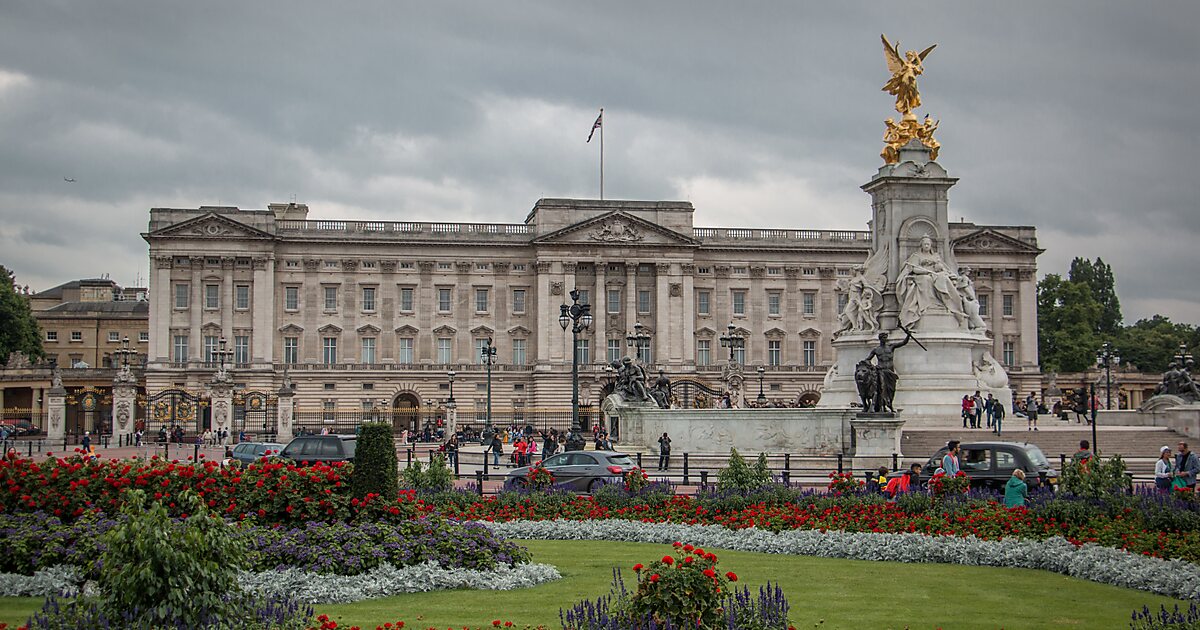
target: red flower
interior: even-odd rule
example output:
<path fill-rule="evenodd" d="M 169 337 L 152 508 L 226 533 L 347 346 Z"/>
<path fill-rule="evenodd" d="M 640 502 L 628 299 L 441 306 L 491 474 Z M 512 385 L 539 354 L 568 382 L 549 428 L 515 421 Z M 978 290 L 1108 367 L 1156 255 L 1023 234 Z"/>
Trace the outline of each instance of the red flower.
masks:
<path fill-rule="evenodd" d="M 732 572 L 727 572 L 725 575 L 728 580 L 732 582 L 737 582 L 738 578 L 736 574 Z"/>
<path fill-rule="evenodd" d="M 659 581 L 660 577 L 658 574 L 652 574 L 649 579 L 650 579 L 650 582 L 655 582 Z"/>
<path fill-rule="evenodd" d="M 704 570 L 703 574 L 707 577 L 711 578 L 715 578 L 716 573 L 714 569 L 710 568 Z"/>
<path fill-rule="evenodd" d="M 637 563 L 632 567 L 635 572 L 639 572 L 644 568 L 642 564 L 641 563 Z"/>
<path fill-rule="evenodd" d="M 684 563 L 687 564 L 691 564 L 693 561 L 693 557 L 689 556 L 688 556 L 684 558 Z"/>
<path fill-rule="evenodd" d="M 674 563 L 674 559 L 673 557 L 668 555 L 663 557 L 662 560 L 663 563 L 669 566 L 673 564 Z"/>
<path fill-rule="evenodd" d="M 495 627 L 500 627 L 503 623 L 499 620 L 493 620 L 492 625 Z"/>

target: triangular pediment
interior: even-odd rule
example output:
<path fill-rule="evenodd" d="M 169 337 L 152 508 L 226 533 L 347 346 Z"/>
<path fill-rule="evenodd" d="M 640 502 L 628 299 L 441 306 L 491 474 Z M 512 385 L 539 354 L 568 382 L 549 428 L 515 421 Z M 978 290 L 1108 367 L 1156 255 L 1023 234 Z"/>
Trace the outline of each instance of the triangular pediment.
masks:
<path fill-rule="evenodd" d="M 412 336 L 416 335 L 419 331 L 418 329 L 410 325 L 404 325 L 395 329 L 395 333 L 404 336 Z"/>
<path fill-rule="evenodd" d="M 715 335 L 716 331 L 709 327 L 701 327 L 694 332 L 695 336 L 706 337 L 711 337 Z"/>
<path fill-rule="evenodd" d="M 764 337 L 775 338 L 783 338 L 787 336 L 787 332 L 777 327 L 768 330 L 763 333 Z"/>
<path fill-rule="evenodd" d="M 490 337 L 494 334 L 494 330 L 489 327 L 485 326 L 479 326 L 474 328 L 469 332 L 475 337 Z"/>
<path fill-rule="evenodd" d="M 543 235 L 533 240 L 533 244 L 579 244 L 625 246 L 635 245 L 698 246 L 699 241 L 690 236 L 668 229 L 624 211 L 612 211 Z"/>
<path fill-rule="evenodd" d="M 453 335 L 457 333 L 456 329 L 448 325 L 443 325 L 439 327 L 434 329 L 432 333 L 439 335 Z"/>
<path fill-rule="evenodd" d="M 951 246 L 956 254 L 969 253 L 1007 253 L 1040 254 L 1043 250 L 1035 246 L 990 228 L 984 228 L 953 240 Z"/>
<path fill-rule="evenodd" d="M 810 327 L 800 331 L 799 336 L 805 338 L 815 338 L 821 336 L 821 332 L 819 330 Z"/>
<path fill-rule="evenodd" d="M 376 335 L 381 332 L 381 329 L 375 326 L 370 324 L 366 324 L 356 329 L 356 332 L 362 335 Z"/>
<path fill-rule="evenodd" d="M 527 337 L 531 335 L 532 331 L 527 328 L 523 326 L 518 325 L 511 328 L 507 331 L 510 336 L 517 337 Z"/>
<path fill-rule="evenodd" d="M 290 323 L 278 329 L 282 334 L 297 334 L 302 333 L 304 329 L 300 326 L 292 323 Z"/>
<path fill-rule="evenodd" d="M 327 324 L 318 329 L 318 332 L 323 334 L 334 333 L 341 333 L 343 329 L 333 324 Z"/>
<path fill-rule="evenodd" d="M 144 235 L 146 239 L 178 238 L 201 239 L 239 240 L 252 240 L 275 239 L 272 235 L 266 232 L 232 219 L 225 215 L 213 212 L 209 212 L 200 216 L 169 226 L 154 231 Z"/>

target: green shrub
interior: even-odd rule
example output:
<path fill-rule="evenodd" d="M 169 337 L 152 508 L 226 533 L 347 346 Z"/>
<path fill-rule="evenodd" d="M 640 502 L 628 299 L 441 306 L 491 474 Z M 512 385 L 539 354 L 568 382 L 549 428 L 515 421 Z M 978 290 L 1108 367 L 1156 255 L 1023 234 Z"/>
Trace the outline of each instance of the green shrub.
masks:
<path fill-rule="evenodd" d="M 747 464 L 745 460 L 736 449 L 731 449 L 727 467 L 721 469 L 718 473 L 718 490 L 725 491 L 729 490 L 750 491 L 771 483 L 772 479 L 765 455 L 761 454 L 753 467 Z"/>
<path fill-rule="evenodd" d="M 398 496 L 398 466 L 391 424 L 371 422 L 361 425 L 357 440 L 355 462 L 350 482 L 352 497 L 362 498 L 370 494 L 375 494 L 389 500 Z"/>
<path fill-rule="evenodd" d="M 439 493 L 447 492 L 453 488 L 453 473 L 449 468 L 443 455 L 439 453 L 434 454 L 427 468 L 418 460 L 403 471 L 402 476 L 405 487 L 417 490 Z"/>
<path fill-rule="evenodd" d="M 1080 497 L 1097 498 L 1116 493 L 1124 493 L 1131 489 L 1132 481 L 1126 474 L 1126 465 L 1118 454 L 1106 459 L 1095 457 L 1084 463 L 1066 462 L 1059 480 L 1061 490 Z"/>
<path fill-rule="evenodd" d="M 181 522 L 173 522 L 163 504 L 158 501 L 147 504 L 144 491 L 127 491 L 122 511 L 127 519 L 102 536 L 104 548 L 98 580 L 102 608 L 112 616 L 137 611 L 140 621 L 150 624 L 179 624 L 185 627 L 198 627 L 215 618 L 234 618 L 244 613 L 237 581 L 237 571 L 247 563 L 247 548 L 232 527 L 219 517 L 211 514 L 193 492 L 187 491 L 174 499 L 187 507 L 190 515 Z"/>

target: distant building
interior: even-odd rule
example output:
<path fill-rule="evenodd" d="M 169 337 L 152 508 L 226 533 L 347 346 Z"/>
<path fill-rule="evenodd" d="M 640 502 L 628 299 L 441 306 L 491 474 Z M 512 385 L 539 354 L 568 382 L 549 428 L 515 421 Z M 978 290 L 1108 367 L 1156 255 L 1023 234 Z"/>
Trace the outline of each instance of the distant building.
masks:
<path fill-rule="evenodd" d="M 138 351 L 132 362 L 139 372 L 149 344 L 148 323 L 149 306 L 147 288 L 123 288 L 108 278 L 74 280 L 28 296 L 34 316 L 40 326 L 46 359 L 33 365 L 21 356 L 11 357 L 8 365 L 0 367 L 0 405 L 6 418 L 27 418 L 44 427 L 45 393 L 51 386 L 52 366 L 56 364 L 62 369 L 63 382 L 68 392 L 67 431 L 72 434 L 84 431 L 104 431 L 111 417 L 111 388 L 117 365 L 115 352 L 125 347 Z"/>
<path fill-rule="evenodd" d="M 630 352 L 626 337 L 640 322 L 652 337 L 639 354 L 650 369 L 663 368 L 671 377 L 716 386 L 729 352 L 720 344 L 730 325 L 748 341 L 734 358 L 747 367 L 747 393 L 757 394 L 754 369 L 763 365 L 766 397 L 781 401 L 814 403 L 833 359 L 831 341 L 845 297 L 838 286 L 869 253 L 870 231 L 693 227 L 692 204 L 684 202 L 544 199 L 537 202 L 522 224 L 435 222 L 311 220 L 305 204 L 274 204 L 264 211 L 217 207 L 151 209 L 147 233 L 151 262 L 147 390 L 152 393 L 174 388 L 200 393 L 213 375 L 221 338 L 232 353 L 233 377 L 242 391 L 276 392 L 286 370 L 296 386 L 297 417 L 333 421 L 338 411 L 390 412 L 398 428 L 414 428 L 425 410 L 433 414 L 450 394 L 450 370 L 461 424 L 483 421 L 487 386 L 480 350 L 491 338 L 499 349 L 491 385 L 496 421 L 523 421 L 537 410 L 569 408 L 571 397 L 570 332 L 559 327 L 559 310 L 573 288 L 593 307 L 594 323 L 579 341 L 581 404 L 597 410 L 608 363 Z M 1034 227 L 949 224 L 956 260 L 973 269 L 982 315 L 994 340 L 993 354 L 1006 366 L 1017 392 L 1037 387 L 1036 259 L 1039 253 Z"/>

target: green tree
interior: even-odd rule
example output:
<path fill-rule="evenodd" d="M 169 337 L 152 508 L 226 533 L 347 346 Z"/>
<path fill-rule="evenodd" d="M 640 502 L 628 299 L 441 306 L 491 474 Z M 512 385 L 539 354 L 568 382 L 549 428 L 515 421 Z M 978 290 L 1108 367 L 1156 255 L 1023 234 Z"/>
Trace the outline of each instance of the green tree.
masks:
<path fill-rule="evenodd" d="M 355 461 L 350 486 L 352 497 L 361 498 L 372 492 L 390 501 L 398 497 L 398 464 L 391 424 L 383 422 L 367 422 L 360 426 L 356 447 Z"/>
<path fill-rule="evenodd" d="M 1186 324 L 1177 324 L 1160 315 L 1156 315 L 1152 318 L 1140 320 L 1134 324 L 1123 329 L 1115 344 L 1123 362 L 1131 364 L 1143 372 L 1163 372 L 1172 358 L 1178 351 L 1179 344 L 1184 343 L 1192 353 L 1196 354 L 1197 328 Z"/>
<path fill-rule="evenodd" d="M 42 359 L 44 355 L 39 327 L 33 316 L 28 299 L 15 290 L 15 275 L 5 267 L 0 264 L 0 363 L 5 363 L 12 352 L 19 351 L 34 359 Z"/>
<path fill-rule="evenodd" d="M 1078 257 L 1072 261 L 1067 277 L 1071 282 L 1082 283 L 1088 286 L 1094 299 L 1100 306 L 1100 315 L 1096 327 L 1096 332 L 1101 335 L 1111 337 L 1118 335 L 1121 330 L 1122 317 L 1119 300 L 1115 288 L 1115 277 L 1110 266 L 1098 257 L 1094 262 Z"/>
<path fill-rule="evenodd" d="M 1038 308 L 1039 352 L 1042 372 L 1073 372 L 1084 371 L 1094 363 L 1096 350 L 1101 342 L 1098 337 L 1097 330 L 1102 308 L 1094 298 L 1088 284 L 1066 280 L 1057 274 L 1049 274 L 1038 283 Z"/>

